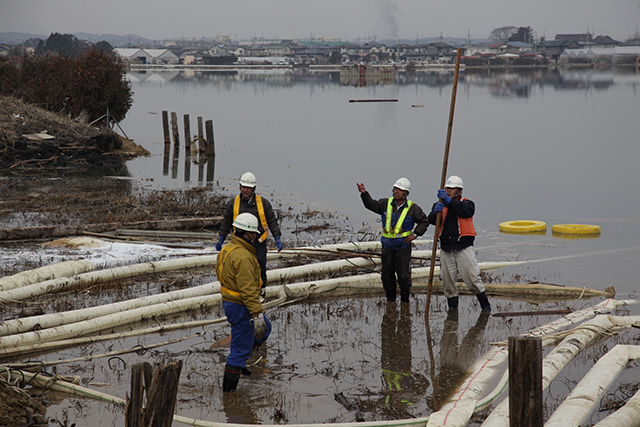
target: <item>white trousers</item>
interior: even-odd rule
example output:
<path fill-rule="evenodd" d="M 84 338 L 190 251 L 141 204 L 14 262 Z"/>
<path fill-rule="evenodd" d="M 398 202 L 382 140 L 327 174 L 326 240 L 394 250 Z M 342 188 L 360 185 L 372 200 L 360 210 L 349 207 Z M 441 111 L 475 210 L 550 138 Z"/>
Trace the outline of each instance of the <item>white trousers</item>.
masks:
<path fill-rule="evenodd" d="M 444 288 L 444 294 L 446 298 L 452 298 L 458 296 L 459 293 L 455 283 L 460 277 L 467 286 L 470 291 L 476 295 L 485 292 L 485 287 L 480 277 L 480 270 L 475 255 L 474 247 L 470 246 L 462 250 L 446 252 L 440 249 L 440 275 L 442 279 Z"/>

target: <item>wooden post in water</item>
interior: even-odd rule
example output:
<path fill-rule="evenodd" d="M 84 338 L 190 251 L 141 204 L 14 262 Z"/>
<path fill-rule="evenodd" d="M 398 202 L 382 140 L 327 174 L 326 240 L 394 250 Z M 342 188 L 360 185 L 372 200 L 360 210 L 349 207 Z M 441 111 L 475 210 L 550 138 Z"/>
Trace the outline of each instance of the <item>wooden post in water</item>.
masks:
<path fill-rule="evenodd" d="M 177 116 L 175 112 L 171 112 L 171 124 L 174 142 L 174 153 L 179 153 L 179 134 L 178 129 Z"/>
<path fill-rule="evenodd" d="M 165 146 L 170 144 L 170 136 L 169 129 L 168 114 L 167 110 L 163 110 L 162 113 L 162 121 L 164 138 L 164 142 Z"/>
<path fill-rule="evenodd" d="M 207 147 L 206 145 L 207 153 L 207 173 L 206 182 L 212 182 L 214 177 L 215 157 L 215 148 L 213 128 L 213 120 L 207 120 L 205 124 L 207 136 Z"/>
<path fill-rule="evenodd" d="M 189 114 L 184 114 L 183 118 L 184 126 L 185 146 L 186 152 L 186 156 L 190 155 L 191 136 L 190 127 L 190 119 Z"/>
<path fill-rule="evenodd" d="M 132 369 L 131 390 L 131 398 L 127 400 L 126 413 L 126 427 L 168 427 L 172 425 L 182 361 L 177 362 L 171 362 L 163 367 L 156 365 L 151 375 L 151 366 L 147 363 L 134 365 Z M 146 396 L 146 405 L 143 406 L 143 402 Z M 146 388 L 146 395 L 143 393 Z"/>
<path fill-rule="evenodd" d="M 208 119 L 205 123 L 207 139 L 207 147 L 206 149 L 207 157 L 215 157 L 215 148 L 213 128 L 213 121 Z"/>
<path fill-rule="evenodd" d="M 538 337 L 509 337 L 508 343 L 509 347 L 509 355 L 508 359 L 509 369 L 509 416 L 510 426 L 527 427 L 543 427 L 543 401 L 542 372 L 542 340 Z"/>
<path fill-rule="evenodd" d="M 204 153 L 204 152 L 206 148 L 206 142 L 204 138 L 203 127 L 203 120 L 201 116 L 198 116 L 197 120 L 198 126 L 198 139 L 199 145 L 198 144 L 199 152 L 200 153 Z"/>

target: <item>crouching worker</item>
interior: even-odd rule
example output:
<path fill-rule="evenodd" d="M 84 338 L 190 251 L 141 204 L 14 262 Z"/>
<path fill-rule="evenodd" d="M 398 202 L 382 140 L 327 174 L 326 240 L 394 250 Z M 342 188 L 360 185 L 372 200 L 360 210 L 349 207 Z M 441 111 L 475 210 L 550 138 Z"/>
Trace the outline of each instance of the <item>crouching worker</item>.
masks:
<path fill-rule="evenodd" d="M 245 366 L 254 348 L 263 344 L 271 333 L 271 322 L 262 312 L 262 306 L 260 300 L 261 278 L 261 269 L 252 243 L 258 236 L 258 219 L 250 213 L 242 213 L 237 216 L 233 223 L 233 235 L 231 241 L 218 253 L 216 269 L 218 280 L 220 281 L 223 306 L 227 319 L 231 326 L 231 337 L 230 352 L 226 362 L 223 380 L 223 391 L 228 392 L 236 389 L 241 374 L 250 375 L 251 373 Z"/>

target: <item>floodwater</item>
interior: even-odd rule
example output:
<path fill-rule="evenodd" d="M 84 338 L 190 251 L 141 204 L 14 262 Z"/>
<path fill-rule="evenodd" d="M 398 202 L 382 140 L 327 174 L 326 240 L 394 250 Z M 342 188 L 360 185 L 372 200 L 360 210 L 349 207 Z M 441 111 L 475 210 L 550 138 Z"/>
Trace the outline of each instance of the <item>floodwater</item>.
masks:
<path fill-rule="evenodd" d="M 153 153 L 151 157 L 128 162 L 128 170 L 143 186 L 175 188 L 197 185 L 216 185 L 235 194 L 237 177 L 248 169 L 258 175 L 258 192 L 294 209 L 329 210 L 347 219 L 355 232 L 364 228 L 378 229 L 377 216 L 363 208 L 355 184 L 362 181 L 374 198 L 389 197 L 394 180 L 404 175 L 412 181 L 411 199 L 427 210 L 436 199 L 436 190 L 440 186 L 450 113 L 453 78 L 452 70 L 398 75 L 394 83 L 368 86 L 343 85 L 337 73 L 302 74 L 261 72 L 234 74 L 210 73 L 131 73 L 134 106 L 122 126 L 126 133 Z M 476 242 L 479 260 L 545 259 L 574 256 L 508 272 L 562 284 L 601 288 L 613 284 L 619 292 L 635 293 L 640 275 L 640 214 L 639 124 L 640 98 L 640 74 L 636 68 L 496 70 L 471 70 L 460 72 L 446 175 L 459 174 L 465 182 L 464 195 L 476 203 L 475 223 L 480 235 Z M 167 172 L 162 129 L 161 110 L 176 112 L 182 140 L 183 114 L 190 114 L 193 135 L 197 116 L 213 121 L 216 157 L 210 174 L 197 172 L 198 165 L 191 161 L 188 175 L 183 146 L 176 162 L 170 149 L 171 166 Z M 552 224 L 598 224 L 602 230 L 600 238 L 569 240 L 552 236 Z M 501 221 L 536 220 L 547 223 L 547 234 L 523 237 L 498 233 Z M 361 99 L 398 99 L 395 103 L 350 103 Z M 285 232 L 284 241 L 293 237 Z"/>
<path fill-rule="evenodd" d="M 375 198 L 389 197 L 394 180 L 404 175 L 412 181 L 411 199 L 427 210 L 436 199 L 443 163 L 453 79 L 451 70 L 398 75 L 395 81 L 362 86 L 342 84 L 337 73 L 131 73 L 134 106 L 121 126 L 127 135 L 150 151 L 152 156 L 127 162 L 129 174 L 142 189 L 212 186 L 235 194 L 237 176 L 249 169 L 258 176 L 258 191 L 282 209 L 329 211 L 347 225 L 344 242 L 380 230 L 376 215 L 363 208 L 355 184 L 362 181 Z M 640 174 L 637 164 L 640 157 L 640 73 L 633 68 L 464 71 L 459 78 L 447 174 L 459 174 L 465 182 L 464 195 L 475 201 L 478 261 L 531 261 L 490 273 L 492 282 L 534 281 L 599 289 L 614 285 L 618 299 L 636 299 L 640 274 Z M 482 317 L 474 299 L 463 296 L 459 316 L 447 316 L 443 296 L 434 296 L 430 324 L 424 324 L 425 294 L 416 294 L 408 306 L 388 307 L 379 294 L 305 301 L 269 311 L 275 329 L 265 347 L 251 357 L 253 376 L 241 378 L 237 393 L 222 396 L 221 379 L 226 349 L 208 350 L 211 343 L 226 336 L 228 329 L 198 328 L 204 335 L 180 343 L 110 359 L 57 366 L 58 373 L 83 375 L 83 382 L 105 384 L 103 392 L 123 398 L 128 394 L 131 363 L 183 360 L 176 414 L 210 421 L 267 424 L 353 422 L 357 413 L 334 400 L 340 392 L 370 421 L 422 417 L 439 408 L 464 377 L 465 370 L 494 343 L 550 321 L 559 316 Z M 176 112 L 182 139 L 183 114 L 190 114 L 192 135 L 197 129 L 196 117 L 214 121 L 215 159 L 201 165 L 186 157 L 183 145 L 175 157 L 173 146 L 165 156 L 161 111 Z M 545 413 L 547 417 L 592 364 L 617 342 L 639 343 L 636 329 L 591 348 L 568 367 L 545 395 Z M 94 426 L 124 425 L 122 410 L 89 400 L 65 399 L 48 410 L 49 417 Z M 103 343 L 44 356 L 52 360 L 165 341 L 195 332 L 183 331 Z M 494 312 L 584 308 L 603 299 L 532 303 L 492 297 Z M 499 233 L 499 223 L 514 220 L 538 220 L 547 223 L 548 232 L 531 236 Z M 599 224 L 602 234 L 588 239 L 552 235 L 552 224 Z M 284 245 L 295 245 L 294 223 L 284 228 Z M 625 381 L 640 382 L 637 363 L 625 372 Z M 640 306 L 632 304 L 618 314 L 640 315 Z M 402 391 L 395 390 L 390 372 L 398 373 Z M 348 102 L 365 99 L 394 99 L 398 102 Z M 320 231 L 317 243 L 325 243 Z M 596 413 L 593 423 L 604 416 Z"/>

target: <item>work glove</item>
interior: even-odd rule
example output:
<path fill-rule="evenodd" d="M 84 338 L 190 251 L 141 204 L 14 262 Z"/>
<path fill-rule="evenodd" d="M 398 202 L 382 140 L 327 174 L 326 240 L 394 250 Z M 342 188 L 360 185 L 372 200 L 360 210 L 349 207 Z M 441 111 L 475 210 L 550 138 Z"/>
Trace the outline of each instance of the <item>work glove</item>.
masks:
<path fill-rule="evenodd" d="M 442 200 L 442 203 L 446 206 L 451 202 L 451 198 L 447 196 L 446 192 L 447 191 L 443 189 L 439 189 L 438 192 L 438 198 Z"/>
<path fill-rule="evenodd" d="M 264 318 L 264 314 L 260 313 L 259 315 L 251 320 L 254 326 L 254 337 L 255 341 L 261 341 L 265 338 L 267 331 L 267 325 Z"/>
<path fill-rule="evenodd" d="M 433 210 L 435 213 L 442 212 L 442 211 L 444 207 L 443 203 L 439 202 L 438 202 L 436 203 L 435 204 Z"/>
<path fill-rule="evenodd" d="M 224 243 L 225 237 L 221 235 L 220 234 L 219 239 L 215 246 L 216 250 L 219 251 L 222 249 L 223 241 Z"/>
<path fill-rule="evenodd" d="M 274 236 L 275 244 L 278 249 L 278 253 L 279 252 L 283 249 L 283 245 L 281 240 L 281 236 Z"/>

